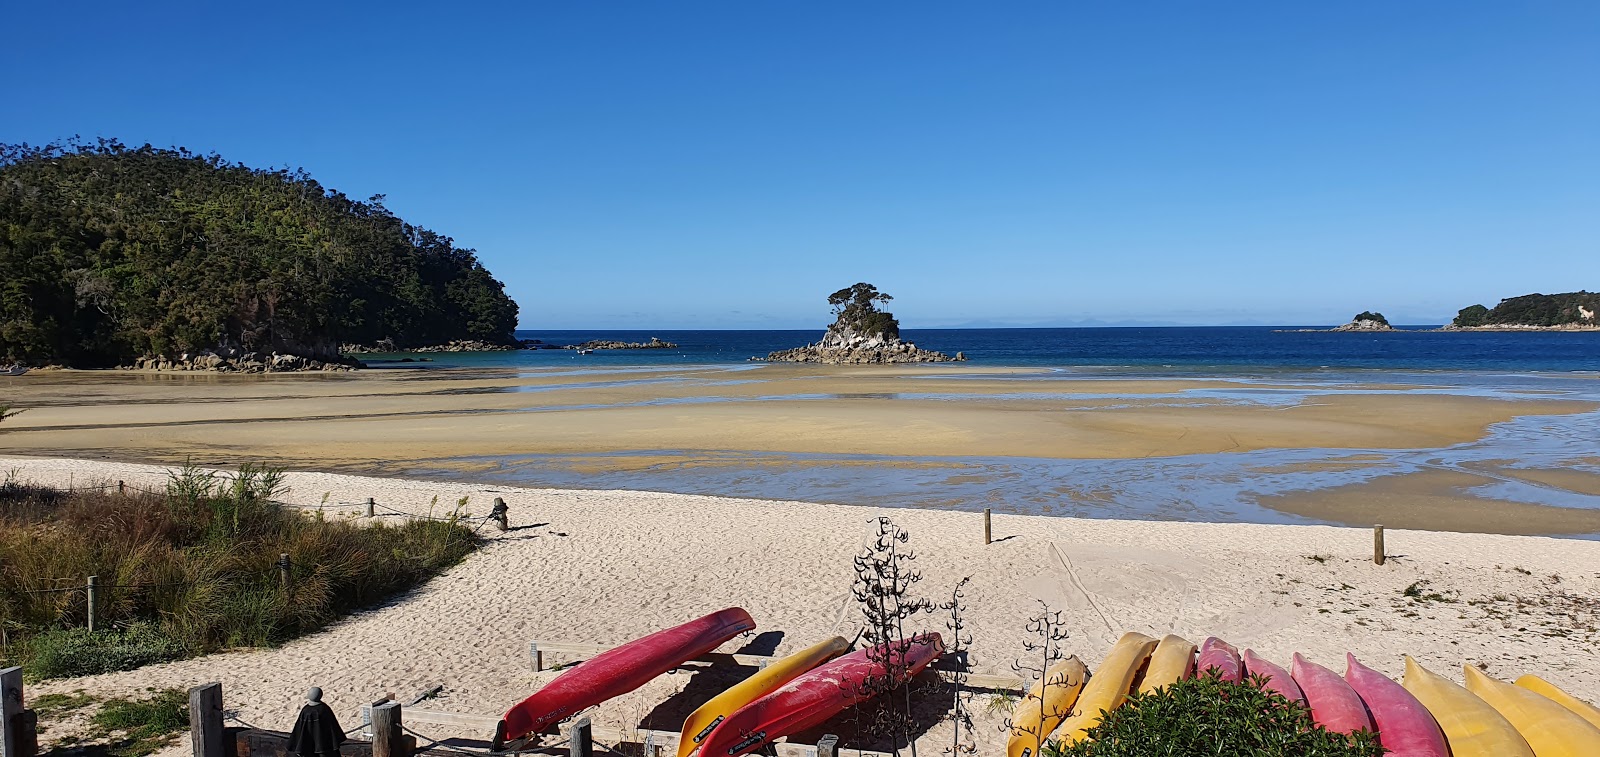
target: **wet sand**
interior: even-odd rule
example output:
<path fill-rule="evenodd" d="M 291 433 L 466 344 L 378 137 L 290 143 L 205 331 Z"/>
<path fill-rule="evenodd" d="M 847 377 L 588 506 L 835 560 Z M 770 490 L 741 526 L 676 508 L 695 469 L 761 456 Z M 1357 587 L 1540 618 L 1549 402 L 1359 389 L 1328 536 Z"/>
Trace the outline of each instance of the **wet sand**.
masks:
<path fill-rule="evenodd" d="M 465 476 L 494 456 L 588 455 L 571 465 L 604 484 L 606 474 L 628 474 L 663 465 L 725 469 L 806 466 L 805 455 L 872 456 L 849 464 L 895 476 L 897 471 L 950 465 L 957 483 L 973 483 L 958 462 L 969 459 L 1154 460 L 1312 449 L 1344 455 L 1340 461 L 1300 460 L 1274 467 L 1303 472 L 1378 469 L 1384 464 L 1361 459 L 1368 450 L 1434 450 L 1475 442 L 1508 420 L 1593 412 L 1600 403 L 1541 392 L 1440 392 L 1439 387 L 1368 382 L 1326 387 L 1302 383 L 1224 379 L 1067 378 L 1034 369 L 903 366 L 850 368 L 766 365 L 698 368 L 503 371 L 376 370 L 350 374 L 240 375 L 51 371 L 0 380 L 7 400 L 27 410 L 0 427 L 0 454 L 35 454 L 174 463 L 187 461 L 228 466 L 248 459 L 297 468 L 398 474 L 421 469 Z M 1466 493 L 1457 478 L 1411 474 L 1262 499 L 1262 504 L 1289 519 L 1515 533 L 1600 534 L 1600 510 L 1506 502 Z M 1573 495 L 1593 492 L 1594 473 L 1527 470 L 1517 474 Z M 1067 515 L 1073 502 L 1097 501 L 1094 492 L 1060 490 Z M 959 505 L 933 492 L 915 504 Z"/>

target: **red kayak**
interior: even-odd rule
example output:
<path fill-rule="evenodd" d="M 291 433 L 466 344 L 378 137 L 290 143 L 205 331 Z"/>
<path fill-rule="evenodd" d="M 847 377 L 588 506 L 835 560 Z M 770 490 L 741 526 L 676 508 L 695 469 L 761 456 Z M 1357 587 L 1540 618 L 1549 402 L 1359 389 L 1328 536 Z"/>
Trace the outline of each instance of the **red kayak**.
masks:
<path fill-rule="evenodd" d="M 506 712 L 503 718 L 502 740 L 514 740 L 541 731 L 586 708 L 634 690 L 685 662 L 710 652 L 737 635 L 756 628 L 751 616 L 742 608 L 729 608 L 673 628 L 662 630 L 602 653 L 565 672 L 535 693 Z"/>
<path fill-rule="evenodd" d="M 1196 677 L 1203 675 L 1207 670 L 1216 669 L 1222 681 L 1235 682 L 1242 680 L 1244 673 L 1243 665 L 1236 648 L 1216 637 L 1209 637 L 1202 642 L 1199 649 L 1196 667 Z"/>
<path fill-rule="evenodd" d="M 1304 703 L 1305 698 L 1300 688 L 1285 669 L 1259 656 L 1250 649 L 1246 649 L 1242 656 L 1242 660 L 1250 676 L 1263 676 L 1267 679 L 1264 689 L 1278 693 L 1290 701 Z"/>
<path fill-rule="evenodd" d="M 699 757 L 732 757 L 749 753 L 781 737 L 794 734 L 823 723 L 848 707 L 870 699 L 885 688 L 893 688 L 913 677 L 942 654 L 943 644 L 939 633 L 918 634 L 896 646 L 880 645 L 856 651 L 814 669 L 732 714 L 713 731 L 700 746 Z M 893 680 L 885 681 L 891 670 Z"/>
<path fill-rule="evenodd" d="M 1352 654 L 1347 654 L 1347 672 L 1345 678 L 1367 707 L 1376 726 L 1381 744 L 1394 757 L 1448 757 L 1450 753 L 1445 736 L 1432 715 L 1420 701 L 1400 684 L 1359 663 Z"/>
<path fill-rule="evenodd" d="M 1294 680 L 1301 689 L 1311 709 L 1314 721 L 1331 731 L 1347 734 L 1360 730 L 1374 731 L 1374 727 L 1366 706 L 1354 689 L 1341 677 L 1331 670 L 1306 660 L 1301 654 L 1295 653 L 1292 659 L 1291 673 Z"/>

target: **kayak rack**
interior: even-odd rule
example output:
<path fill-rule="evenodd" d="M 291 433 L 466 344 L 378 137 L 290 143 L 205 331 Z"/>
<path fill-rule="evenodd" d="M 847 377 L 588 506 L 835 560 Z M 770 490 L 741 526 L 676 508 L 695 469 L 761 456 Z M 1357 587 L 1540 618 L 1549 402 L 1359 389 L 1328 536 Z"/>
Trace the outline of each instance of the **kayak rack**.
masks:
<path fill-rule="evenodd" d="M 584 658 L 592 657 L 613 648 L 605 645 L 535 640 L 529 643 L 530 660 L 533 672 L 542 672 L 548 669 L 546 655 L 559 655 Z M 965 688 L 981 690 L 1002 690 L 1019 691 L 1023 686 L 1022 681 L 1015 676 L 978 674 L 943 669 L 935 666 L 936 672 L 947 681 L 954 681 L 958 673 Z M 741 666 L 763 669 L 769 664 L 781 658 L 772 656 L 720 653 L 710 653 L 687 662 L 706 664 L 731 663 Z"/>
<path fill-rule="evenodd" d="M 573 733 L 583 729 L 595 741 L 612 744 L 629 743 L 642 744 L 644 757 L 672 757 L 677 754 L 680 733 L 643 728 L 615 729 L 588 724 L 583 728 L 562 730 L 568 741 L 579 737 Z M 493 732 L 499 725 L 499 717 L 407 708 L 404 713 L 405 723 L 449 726 L 479 732 Z M 814 745 L 781 741 L 771 744 L 779 757 L 894 757 L 886 753 L 842 748 L 836 746 L 837 738 L 824 737 L 820 744 Z M 560 746 L 560 744 L 548 744 L 527 747 L 516 752 L 529 752 L 542 751 Z M 510 750 L 490 754 L 510 754 Z"/>

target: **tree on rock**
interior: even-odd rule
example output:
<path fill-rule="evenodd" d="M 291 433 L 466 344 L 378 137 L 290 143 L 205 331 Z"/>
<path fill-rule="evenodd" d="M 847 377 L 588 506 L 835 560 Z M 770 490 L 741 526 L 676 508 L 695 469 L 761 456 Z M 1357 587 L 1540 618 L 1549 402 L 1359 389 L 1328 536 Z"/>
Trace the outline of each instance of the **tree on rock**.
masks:
<path fill-rule="evenodd" d="M 899 324 L 892 314 L 880 308 L 881 304 L 891 301 L 893 296 L 881 292 L 873 285 L 866 283 L 857 283 L 850 287 L 839 290 L 829 296 L 828 300 L 833 309 L 836 320 L 833 328 L 842 331 L 853 331 L 863 336 L 880 337 L 886 340 L 899 339 Z"/>
<path fill-rule="evenodd" d="M 1386 326 L 1390 325 L 1386 318 L 1380 313 L 1369 311 L 1363 311 L 1352 318 L 1353 322 L 1370 321 L 1376 322 Z"/>

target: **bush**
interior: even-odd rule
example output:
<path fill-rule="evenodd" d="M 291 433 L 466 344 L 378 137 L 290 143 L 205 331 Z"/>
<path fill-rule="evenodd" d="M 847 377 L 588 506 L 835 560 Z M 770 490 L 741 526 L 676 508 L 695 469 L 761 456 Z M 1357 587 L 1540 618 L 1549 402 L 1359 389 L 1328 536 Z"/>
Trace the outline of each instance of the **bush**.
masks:
<path fill-rule="evenodd" d="M 101 738 L 114 733 L 122 733 L 122 738 L 108 745 L 107 753 L 115 757 L 138 757 L 153 753 L 172 740 L 172 736 L 189 727 L 188 695 L 180 689 L 166 689 L 154 693 L 150 698 L 142 700 L 111 699 L 90 719 L 95 728 L 94 737 Z"/>
<path fill-rule="evenodd" d="M 179 659 L 185 656 L 187 651 L 184 645 L 166 634 L 155 623 L 141 622 L 121 631 L 90 631 L 81 628 L 45 631 L 25 643 L 24 652 L 29 676 L 38 679 L 81 676 L 132 669 L 145 665 Z"/>
<path fill-rule="evenodd" d="M 24 663 L 34 677 L 54 677 L 116 670 L 231 647 L 272 645 L 321 628 L 349 612 L 389 599 L 460 561 L 476 547 L 475 535 L 455 518 L 408 521 L 397 525 L 324 519 L 270 501 L 282 484 L 277 472 L 246 466 L 235 476 L 217 476 L 188 468 L 175 474 L 164 494 L 64 493 L 18 484 L 0 485 L 0 638 L 11 643 L 0 654 Z M 99 575 L 98 623 L 129 629 L 111 634 L 58 629 L 86 626 L 83 580 L 89 575 Z M 286 591 L 280 584 L 278 559 L 289 554 L 293 585 Z"/>
<path fill-rule="evenodd" d="M 1478 304 L 1461 309 L 1453 321 L 1453 325 L 1460 327 L 1473 327 L 1485 325 L 1490 311 L 1484 305 Z"/>
<path fill-rule="evenodd" d="M 1362 321 L 1374 321 L 1385 325 L 1389 325 L 1387 319 L 1380 313 L 1372 311 L 1363 311 L 1355 316 L 1352 320 L 1357 322 Z"/>
<path fill-rule="evenodd" d="M 1353 737 L 1331 732 L 1314 723 L 1309 708 L 1263 689 L 1260 676 L 1244 682 L 1226 682 L 1213 672 L 1199 678 L 1185 680 L 1147 694 L 1132 694 L 1124 705 L 1109 714 L 1088 733 L 1088 739 L 1069 746 L 1054 742 L 1044 748 L 1042 757 L 1168 757 L 1172 755 L 1228 755 L 1232 757 L 1375 757 L 1386 752 L 1371 732 L 1358 732 Z"/>

